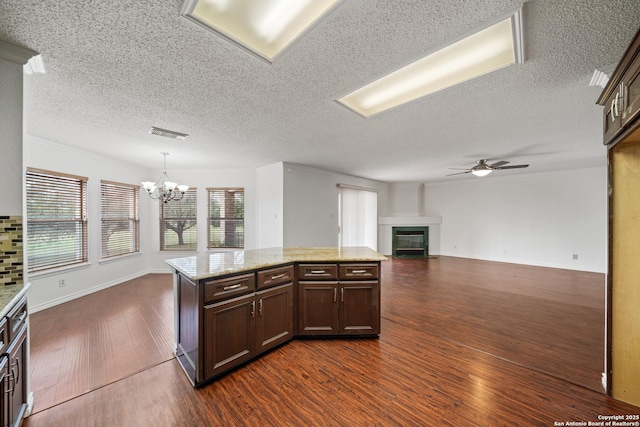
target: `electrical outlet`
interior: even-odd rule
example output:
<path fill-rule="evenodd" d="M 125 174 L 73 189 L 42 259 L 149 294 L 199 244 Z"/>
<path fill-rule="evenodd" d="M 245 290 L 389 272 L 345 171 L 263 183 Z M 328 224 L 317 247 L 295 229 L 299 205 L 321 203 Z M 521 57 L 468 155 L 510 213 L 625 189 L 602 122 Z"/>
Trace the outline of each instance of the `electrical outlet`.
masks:
<path fill-rule="evenodd" d="M 66 285 L 65 280 L 63 279 L 59 279 L 59 287 L 65 287 Z"/>

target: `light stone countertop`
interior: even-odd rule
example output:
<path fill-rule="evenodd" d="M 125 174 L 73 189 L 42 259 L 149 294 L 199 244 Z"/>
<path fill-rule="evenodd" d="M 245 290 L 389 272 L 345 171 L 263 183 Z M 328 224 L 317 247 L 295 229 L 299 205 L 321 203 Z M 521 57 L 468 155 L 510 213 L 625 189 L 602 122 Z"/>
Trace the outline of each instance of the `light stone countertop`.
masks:
<path fill-rule="evenodd" d="M 22 297 L 30 287 L 30 283 L 19 285 L 21 284 L 11 285 L 0 286 L 0 319 L 8 314 L 9 312 Z"/>
<path fill-rule="evenodd" d="M 273 267 L 284 264 L 296 262 L 353 262 L 382 261 L 388 259 L 379 253 L 367 247 L 302 247 L 286 248 L 278 247 L 274 248 L 214 252 L 210 251 L 201 253 L 195 256 L 170 259 L 166 260 L 166 263 L 192 280 L 197 280 L 252 270 Z"/>

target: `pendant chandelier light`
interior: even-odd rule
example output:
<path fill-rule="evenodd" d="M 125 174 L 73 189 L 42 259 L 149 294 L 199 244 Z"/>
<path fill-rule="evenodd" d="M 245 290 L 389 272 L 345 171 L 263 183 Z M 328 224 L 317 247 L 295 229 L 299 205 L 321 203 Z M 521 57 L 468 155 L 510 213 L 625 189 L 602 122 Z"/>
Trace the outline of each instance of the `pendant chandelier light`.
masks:
<path fill-rule="evenodd" d="M 148 181 L 142 182 L 144 188 L 152 199 L 161 200 L 164 204 L 172 200 L 178 200 L 182 199 L 185 193 L 189 189 L 189 185 L 180 185 L 174 182 L 170 181 L 166 171 L 166 156 L 170 154 L 167 152 L 160 152 L 164 157 L 164 165 L 162 174 L 156 183 Z"/>

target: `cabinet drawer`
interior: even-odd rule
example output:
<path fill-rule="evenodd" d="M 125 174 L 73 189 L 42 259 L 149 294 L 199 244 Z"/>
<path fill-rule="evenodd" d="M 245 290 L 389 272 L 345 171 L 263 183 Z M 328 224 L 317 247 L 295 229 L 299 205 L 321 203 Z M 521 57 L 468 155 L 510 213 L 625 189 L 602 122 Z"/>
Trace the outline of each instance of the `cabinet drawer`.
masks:
<path fill-rule="evenodd" d="M 9 336 L 8 339 L 10 341 L 14 338 L 22 326 L 22 325 L 26 323 L 27 313 L 27 301 L 26 296 L 21 299 L 7 315 L 7 327 Z"/>
<path fill-rule="evenodd" d="M 262 270 L 257 273 L 258 284 L 257 285 L 258 289 L 262 289 L 264 288 L 287 283 L 292 282 L 294 278 L 294 270 L 293 266 L 286 266 L 284 267 L 280 267 L 267 270 Z"/>
<path fill-rule="evenodd" d="M 6 351 L 8 347 L 9 340 L 8 325 L 7 319 L 8 318 L 4 317 L 0 320 L 0 354 L 4 354 Z"/>
<path fill-rule="evenodd" d="M 339 278 L 344 280 L 355 279 L 377 279 L 379 275 L 378 270 L 378 264 L 341 264 L 339 267 Z"/>
<path fill-rule="evenodd" d="M 337 279 L 337 264 L 298 264 L 298 280 L 316 280 L 320 279 L 333 280 Z"/>
<path fill-rule="evenodd" d="M 230 277 L 223 279 L 213 280 L 205 283 L 205 303 L 213 301 L 217 301 L 255 291 L 255 276 L 252 272 L 251 274 L 247 274 Z"/>

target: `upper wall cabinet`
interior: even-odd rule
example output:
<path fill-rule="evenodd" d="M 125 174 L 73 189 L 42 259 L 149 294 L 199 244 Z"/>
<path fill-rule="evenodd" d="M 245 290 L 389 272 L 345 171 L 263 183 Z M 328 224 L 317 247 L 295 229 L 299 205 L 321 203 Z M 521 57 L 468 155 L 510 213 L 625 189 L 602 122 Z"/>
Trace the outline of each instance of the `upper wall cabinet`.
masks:
<path fill-rule="evenodd" d="M 639 29 L 634 38 L 628 47 L 597 102 L 605 107 L 603 128 L 604 134 L 604 144 L 612 144 L 624 139 L 634 128 L 633 124 L 640 116 L 640 31 Z"/>

